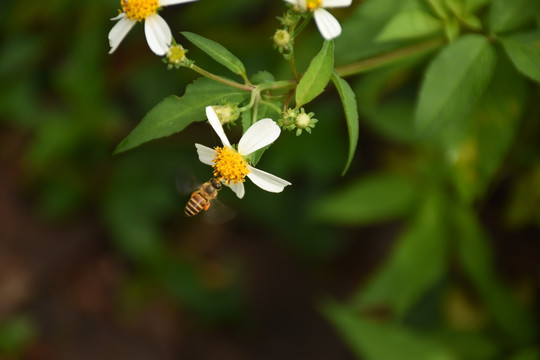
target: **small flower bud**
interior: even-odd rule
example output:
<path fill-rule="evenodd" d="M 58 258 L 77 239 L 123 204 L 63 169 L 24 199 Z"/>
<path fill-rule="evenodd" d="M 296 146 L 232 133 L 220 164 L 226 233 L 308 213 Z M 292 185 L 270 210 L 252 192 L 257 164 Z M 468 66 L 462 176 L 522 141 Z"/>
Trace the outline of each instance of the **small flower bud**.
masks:
<path fill-rule="evenodd" d="M 174 65 L 180 65 L 186 59 L 185 54 L 188 52 L 180 45 L 176 44 L 169 47 L 169 49 L 166 54 L 166 57 L 169 64 Z"/>
<path fill-rule="evenodd" d="M 288 48 L 291 42 L 291 37 L 289 33 L 285 30 L 280 29 L 275 32 L 273 39 L 275 45 L 281 48 Z"/>
<path fill-rule="evenodd" d="M 289 108 L 283 112 L 282 117 L 282 118 L 277 121 L 277 124 L 284 129 L 289 130 L 291 130 L 295 128 L 295 119 L 298 113 L 298 110 L 297 110 Z"/>
<path fill-rule="evenodd" d="M 221 124 L 224 125 L 228 123 L 232 123 L 233 122 L 239 118 L 240 112 L 237 105 L 233 105 L 226 105 L 212 106 L 219 119 Z"/>
<path fill-rule="evenodd" d="M 305 129 L 309 126 L 311 119 L 309 115 L 305 113 L 301 113 L 296 117 L 295 122 L 296 126 L 300 129 Z"/>
<path fill-rule="evenodd" d="M 304 109 L 302 107 L 299 112 L 295 119 L 295 125 L 297 130 L 295 135 L 299 136 L 302 132 L 302 130 L 306 130 L 309 133 L 311 133 L 311 129 L 315 127 L 315 125 L 318 121 L 317 119 L 313 118 L 314 113 L 312 113 L 306 114 Z"/>

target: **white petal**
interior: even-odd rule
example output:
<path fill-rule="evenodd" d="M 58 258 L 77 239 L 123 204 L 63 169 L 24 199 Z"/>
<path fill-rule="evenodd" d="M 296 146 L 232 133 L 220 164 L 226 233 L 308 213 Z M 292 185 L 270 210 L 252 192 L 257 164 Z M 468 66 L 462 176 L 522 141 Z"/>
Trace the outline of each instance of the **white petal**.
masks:
<path fill-rule="evenodd" d="M 335 17 L 323 8 L 319 8 L 314 11 L 314 16 L 316 24 L 321 34 L 326 40 L 330 40 L 338 37 L 341 33 L 341 27 L 339 23 Z"/>
<path fill-rule="evenodd" d="M 238 146 L 238 151 L 242 156 L 248 155 L 255 151 L 268 145 L 275 141 L 279 137 L 281 130 L 277 124 L 271 119 L 267 118 L 258 121 L 249 128 L 244 134 L 240 140 Z"/>
<path fill-rule="evenodd" d="M 164 19 L 160 16 L 156 14 L 153 14 L 145 18 L 145 33 L 148 44 L 151 49 L 156 55 L 161 56 L 165 55 L 168 50 L 170 45 L 172 41 L 172 36 L 171 31 L 168 25 Z"/>
<path fill-rule="evenodd" d="M 346 7 L 350 6 L 352 4 L 352 0 L 322 0 L 322 7 L 325 8 L 329 8 Z"/>
<path fill-rule="evenodd" d="M 248 165 L 248 168 L 250 171 L 247 176 L 249 177 L 252 182 L 262 189 L 271 192 L 277 193 L 283 191 L 284 187 L 291 184 L 291 183 L 274 175 L 268 173 Z"/>
<path fill-rule="evenodd" d="M 110 31 L 108 35 L 109 43 L 111 48 L 108 54 L 112 54 L 117 48 L 121 42 L 127 34 L 136 23 L 136 20 L 131 20 L 125 17 L 125 13 L 121 13 L 121 14 L 113 19 L 119 20 L 113 27 Z"/>
<path fill-rule="evenodd" d="M 230 187 L 232 191 L 236 194 L 238 198 L 242 199 L 245 193 L 245 188 L 243 183 L 239 183 L 235 184 L 236 183 L 230 183 L 229 187 Z"/>
<path fill-rule="evenodd" d="M 199 158 L 199 160 L 203 163 L 208 165 L 212 165 L 214 164 L 212 160 L 214 159 L 215 155 L 215 150 L 213 149 L 200 144 L 195 144 Z"/>
<path fill-rule="evenodd" d="M 159 6 L 163 7 L 171 5 L 175 5 L 185 3 L 196 1 L 198 0 L 159 0 L 158 2 Z"/>
<path fill-rule="evenodd" d="M 127 16 L 126 15 L 126 14 L 122 12 L 120 12 L 118 16 L 117 14 L 117 16 L 110 19 L 110 20 L 115 21 L 119 20 Z"/>
<path fill-rule="evenodd" d="M 228 147 L 232 147 L 225 133 L 217 115 L 214 110 L 211 106 L 207 106 L 206 109 L 206 114 L 209 122 L 212 127 L 218 136 L 221 140 L 222 144 Z"/>

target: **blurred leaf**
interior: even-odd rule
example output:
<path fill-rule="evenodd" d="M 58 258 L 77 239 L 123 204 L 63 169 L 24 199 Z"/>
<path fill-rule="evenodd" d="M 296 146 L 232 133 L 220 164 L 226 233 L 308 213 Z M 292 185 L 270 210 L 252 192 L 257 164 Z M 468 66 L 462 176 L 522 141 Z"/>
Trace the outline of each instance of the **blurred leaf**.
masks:
<path fill-rule="evenodd" d="M 409 142 L 416 140 L 413 117 L 414 113 L 414 99 L 411 94 L 412 90 L 408 83 L 414 75 L 413 68 L 419 62 L 420 58 L 414 58 L 396 65 L 369 72 L 360 78 L 355 87 L 358 103 L 358 109 L 365 123 L 380 134 L 394 141 Z"/>
<path fill-rule="evenodd" d="M 249 96 L 249 92 L 236 89 L 216 82 L 206 78 L 199 78 L 191 84 L 187 86 L 184 96 L 180 97 L 172 95 L 166 98 L 149 111 L 137 126 L 115 149 L 115 153 L 119 153 L 131 149 L 140 145 L 145 142 L 170 135 L 180 131 L 193 122 L 205 120 L 204 110 L 206 106 L 219 104 L 224 101 L 235 102 L 239 102 Z"/>
<path fill-rule="evenodd" d="M 451 163 L 455 172 L 458 188 L 465 199 L 471 201 L 483 194 L 506 155 L 514 140 L 525 107 L 527 96 L 526 80 L 519 76 L 507 59 L 501 57 L 497 64 L 496 70 L 493 78 L 480 100 L 474 112 L 465 122 L 456 124 L 445 132 L 444 136 Z"/>
<path fill-rule="evenodd" d="M 490 3 L 493 0 L 464 0 L 466 10 L 470 12 L 475 12 L 482 7 Z"/>
<path fill-rule="evenodd" d="M 476 288 L 496 324 L 513 340 L 523 344 L 535 340 L 537 330 L 534 319 L 518 304 L 516 300 L 508 290 L 497 278 L 494 269 L 492 250 L 480 226 L 471 210 L 463 206 L 456 206 L 453 210 L 452 216 L 457 231 L 455 238 L 457 242 L 459 258 L 464 269 Z"/>
<path fill-rule="evenodd" d="M 367 1 L 358 6 L 352 15 L 346 18 L 342 25 L 343 30 L 341 35 L 335 40 L 336 46 L 335 60 L 341 65 L 350 63 L 376 55 L 388 52 L 399 48 L 410 43 L 403 40 L 380 42 L 376 40 L 377 36 L 387 24 L 397 13 L 425 9 L 424 0 L 378 0 L 376 1 Z"/>
<path fill-rule="evenodd" d="M 533 31 L 535 32 L 522 33 L 499 38 L 506 52 L 518 70 L 522 73 L 540 83 L 540 31 Z"/>
<path fill-rule="evenodd" d="M 532 22 L 534 16 L 540 9 L 540 0 L 514 0 L 510 1 L 506 0 L 493 0 L 489 14 L 489 27 L 492 32 L 497 33 L 502 33 L 517 29 L 529 22 Z"/>
<path fill-rule="evenodd" d="M 496 359 L 498 354 L 500 354 L 502 350 L 500 348 L 502 344 L 498 343 L 493 337 L 486 333 L 474 331 L 460 331 L 444 329 L 433 334 L 435 339 L 444 344 L 457 355 L 459 359 L 478 360 L 491 360 Z"/>
<path fill-rule="evenodd" d="M 359 134 L 359 119 L 355 94 L 348 83 L 344 80 L 340 78 L 335 69 L 332 74 L 332 80 L 337 89 L 342 102 L 345 113 L 347 124 L 349 139 L 349 152 L 346 164 L 342 172 L 342 176 L 346 173 L 352 161 L 356 148 Z"/>
<path fill-rule="evenodd" d="M 302 76 L 297 86 L 295 98 L 297 108 L 311 101 L 323 91 L 330 80 L 332 72 L 334 60 L 334 41 L 324 41 L 322 49 L 312 60 L 308 68 Z"/>
<path fill-rule="evenodd" d="M 315 219 L 333 224 L 346 225 L 359 225 L 385 221 L 403 216 L 409 212 L 417 195 L 414 183 L 410 179 L 394 174 L 379 174 L 360 179 L 350 185 L 331 194 L 316 202 L 311 208 Z"/>
<path fill-rule="evenodd" d="M 392 18 L 378 35 L 376 39 L 379 41 L 383 41 L 407 39 L 412 39 L 438 33 L 442 28 L 442 24 L 440 20 L 434 17 L 427 12 L 418 9 L 404 12 L 398 13 Z"/>
<path fill-rule="evenodd" d="M 226 67 L 234 73 L 246 77 L 246 71 L 242 62 L 228 50 L 217 42 L 211 40 L 190 32 L 181 32 L 187 39 L 215 60 Z"/>
<path fill-rule="evenodd" d="M 398 325 L 378 323 L 364 319 L 346 307 L 335 303 L 326 303 L 322 308 L 323 313 L 337 329 L 351 349 L 359 358 L 369 360 L 387 360 L 391 359 L 410 360 L 446 360 L 457 359 L 449 350 L 437 342 L 429 339 L 425 336 Z"/>
<path fill-rule="evenodd" d="M 446 214 L 444 213 L 445 203 L 438 194 L 433 193 L 422 206 L 411 223 L 397 241 L 390 257 L 380 270 L 370 281 L 367 286 L 358 292 L 352 302 L 354 309 L 358 311 L 367 310 L 372 307 L 385 306 L 389 307 L 391 313 L 399 318 L 403 318 L 428 290 L 441 281 L 446 271 L 447 243 L 448 238 L 445 223 Z"/>
<path fill-rule="evenodd" d="M 457 122 L 468 114 L 482 94 L 490 80 L 495 66 L 496 56 L 488 40 L 484 37 L 477 35 L 466 35 L 450 44 L 438 54 L 427 69 L 421 88 L 415 117 L 418 133 L 422 136 L 430 134 L 440 130 L 446 125 Z"/>

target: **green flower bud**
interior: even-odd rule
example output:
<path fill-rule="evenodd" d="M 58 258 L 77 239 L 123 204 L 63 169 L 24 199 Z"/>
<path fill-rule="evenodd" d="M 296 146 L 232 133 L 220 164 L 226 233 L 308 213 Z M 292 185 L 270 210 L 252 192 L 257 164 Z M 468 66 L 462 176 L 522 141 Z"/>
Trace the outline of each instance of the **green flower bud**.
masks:
<path fill-rule="evenodd" d="M 224 105 L 212 106 L 212 107 L 216 113 L 221 124 L 224 125 L 228 123 L 232 123 L 239 118 L 240 114 L 239 107 L 235 104 L 231 105 L 227 104 L 229 105 Z"/>
<path fill-rule="evenodd" d="M 273 39 L 275 45 L 281 48 L 288 48 L 290 45 L 291 41 L 291 37 L 289 33 L 285 30 L 280 29 L 275 32 Z"/>

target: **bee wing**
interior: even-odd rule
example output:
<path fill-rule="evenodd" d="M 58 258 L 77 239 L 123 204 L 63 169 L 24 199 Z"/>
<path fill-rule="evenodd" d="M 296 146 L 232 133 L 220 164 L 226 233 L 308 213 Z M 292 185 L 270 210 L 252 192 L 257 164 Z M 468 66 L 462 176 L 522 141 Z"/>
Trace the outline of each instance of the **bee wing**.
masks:
<path fill-rule="evenodd" d="M 181 168 L 177 172 L 175 180 L 175 186 L 178 193 L 184 196 L 189 195 L 199 188 L 203 184 L 197 178 L 193 172 L 189 169 Z"/>
<path fill-rule="evenodd" d="M 237 213 L 235 210 L 227 206 L 222 202 L 218 199 L 214 199 L 211 203 L 210 208 L 206 211 L 202 211 L 202 219 L 206 222 L 215 225 L 221 225 L 226 223 L 230 221 L 236 217 Z"/>

